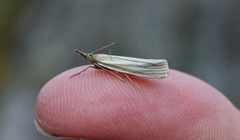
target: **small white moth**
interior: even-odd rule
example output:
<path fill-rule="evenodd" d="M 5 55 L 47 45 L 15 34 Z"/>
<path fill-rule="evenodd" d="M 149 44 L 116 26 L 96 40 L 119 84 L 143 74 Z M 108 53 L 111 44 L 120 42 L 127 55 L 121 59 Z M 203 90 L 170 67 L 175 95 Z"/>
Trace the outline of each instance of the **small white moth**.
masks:
<path fill-rule="evenodd" d="M 117 77 L 122 80 L 124 80 L 123 79 L 111 71 L 115 71 L 119 72 L 124 73 L 127 78 L 132 82 L 132 80 L 126 75 L 128 74 L 142 77 L 151 78 L 165 78 L 168 76 L 169 70 L 168 64 L 166 60 L 164 59 L 146 59 L 130 57 L 112 55 L 100 54 L 94 54 L 106 48 L 115 44 L 117 44 L 114 42 L 97 50 L 93 52 L 88 54 L 78 50 L 73 50 L 87 60 L 91 62 L 94 66 L 90 66 L 81 71 L 80 72 L 73 75 L 71 77 L 78 75 L 83 72 L 90 68 L 90 67 L 103 69 L 109 72 Z"/>

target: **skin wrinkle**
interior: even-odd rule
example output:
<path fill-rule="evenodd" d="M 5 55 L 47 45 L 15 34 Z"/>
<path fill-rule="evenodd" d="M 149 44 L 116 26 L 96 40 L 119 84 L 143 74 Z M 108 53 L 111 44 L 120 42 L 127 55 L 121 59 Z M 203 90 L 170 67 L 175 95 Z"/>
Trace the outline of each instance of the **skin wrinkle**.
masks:
<path fill-rule="evenodd" d="M 214 134 L 230 128 L 225 125 L 233 121 L 237 123 L 240 115 L 234 117 L 231 113 L 238 111 L 230 102 L 226 100 L 224 96 L 219 94 L 219 92 L 201 81 L 182 73 L 174 71 L 170 71 L 169 77 L 162 80 L 148 79 L 132 76 L 129 77 L 143 89 L 137 89 L 129 80 L 122 81 L 107 72 L 100 70 L 90 69 L 83 73 L 70 79 L 68 78 L 83 68 L 81 67 L 70 70 L 59 75 L 46 84 L 40 92 L 37 99 L 35 113 L 37 121 L 41 128 L 52 134 L 57 134 L 61 136 L 76 137 L 88 137 L 94 139 L 117 139 L 121 140 L 134 139 L 178 139 L 179 137 L 187 139 L 201 136 L 209 131 Z M 221 124 L 223 129 L 216 128 L 216 124 Z M 223 116 L 227 109 L 230 112 Z M 220 120 L 225 122 L 219 123 Z M 228 130 L 224 133 L 231 132 Z M 200 88 L 205 90 L 197 90 Z M 204 128 L 208 125 L 208 129 Z M 225 120 L 232 119 L 232 121 Z M 237 125 L 231 125 L 237 127 Z"/>

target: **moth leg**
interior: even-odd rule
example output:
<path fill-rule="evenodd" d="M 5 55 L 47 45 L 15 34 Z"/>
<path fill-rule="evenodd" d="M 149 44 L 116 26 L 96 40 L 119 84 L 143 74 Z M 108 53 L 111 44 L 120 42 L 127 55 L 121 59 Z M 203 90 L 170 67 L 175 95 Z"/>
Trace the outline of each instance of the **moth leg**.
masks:
<path fill-rule="evenodd" d="M 111 50 L 109 50 L 109 54 L 112 61 L 111 53 Z"/>
<path fill-rule="evenodd" d="M 104 70 L 105 70 L 115 76 L 122 81 L 124 81 L 121 77 L 109 70 L 101 66 L 96 64 L 96 66 Z"/>
<path fill-rule="evenodd" d="M 118 78 L 122 81 L 124 81 L 121 77 L 109 70 L 105 69 L 103 70 L 105 70 L 112 74 Z"/>
<path fill-rule="evenodd" d="M 139 86 L 134 83 L 130 77 L 126 74 L 124 74 L 127 78 L 135 87 L 140 88 Z"/>
<path fill-rule="evenodd" d="M 88 67 L 77 73 L 69 77 L 70 78 L 71 78 L 80 74 L 90 68 L 97 68 L 93 66 L 88 66 Z"/>

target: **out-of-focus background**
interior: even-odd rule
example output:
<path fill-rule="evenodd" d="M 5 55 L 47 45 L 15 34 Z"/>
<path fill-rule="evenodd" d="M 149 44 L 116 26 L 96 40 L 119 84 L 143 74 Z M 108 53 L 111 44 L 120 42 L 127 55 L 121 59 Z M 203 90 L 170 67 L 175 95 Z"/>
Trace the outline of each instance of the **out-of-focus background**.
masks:
<path fill-rule="evenodd" d="M 170 67 L 193 75 L 207 82 L 212 85 L 223 93 L 240 109 L 240 4 L 238 0 L 173 0 L 169 1 L 165 0 L 135 0 L 131 1 L 127 0 L 123 0 L 119 1 L 115 0 L 44 0 L 0 0 L 0 140 L 33 140 L 50 139 L 39 134 L 34 127 L 33 121 L 35 100 L 40 89 L 46 82 L 58 74 L 68 69 L 89 63 L 73 53 L 73 49 L 79 49 L 86 52 L 90 52 L 113 42 L 117 42 L 117 46 L 111 47 L 112 54 L 146 58 L 164 58 L 168 60 Z"/>

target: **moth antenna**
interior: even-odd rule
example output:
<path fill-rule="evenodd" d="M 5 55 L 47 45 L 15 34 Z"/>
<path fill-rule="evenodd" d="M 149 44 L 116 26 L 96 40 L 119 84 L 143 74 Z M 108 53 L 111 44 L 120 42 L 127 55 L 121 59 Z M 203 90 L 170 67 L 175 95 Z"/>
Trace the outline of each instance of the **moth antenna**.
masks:
<path fill-rule="evenodd" d="M 98 52 L 111 46 L 116 44 L 116 42 L 114 42 L 101 48 L 97 50 L 90 53 L 88 54 L 90 55 Z"/>

